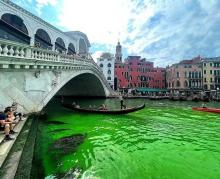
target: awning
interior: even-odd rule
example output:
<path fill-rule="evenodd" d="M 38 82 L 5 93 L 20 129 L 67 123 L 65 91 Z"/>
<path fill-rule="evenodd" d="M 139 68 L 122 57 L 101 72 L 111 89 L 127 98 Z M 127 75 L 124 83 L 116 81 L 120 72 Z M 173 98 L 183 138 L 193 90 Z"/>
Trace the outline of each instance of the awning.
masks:
<path fill-rule="evenodd" d="M 168 90 L 167 89 L 153 88 L 136 88 L 136 91 L 139 92 L 168 92 Z"/>

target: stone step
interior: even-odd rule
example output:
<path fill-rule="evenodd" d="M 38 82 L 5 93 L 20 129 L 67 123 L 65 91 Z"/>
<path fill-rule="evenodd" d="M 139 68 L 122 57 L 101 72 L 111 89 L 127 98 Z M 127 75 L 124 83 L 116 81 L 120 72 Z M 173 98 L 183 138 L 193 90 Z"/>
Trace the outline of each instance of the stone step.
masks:
<path fill-rule="evenodd" d="M 5 160 L 7 156 L 10 151 L 11 148 L 16 140 L 16 139 L 24 125 L 27 120 L 27 118 L 23 118 L 23 120 L 21 121 L 16 125 L 14 129 L 14 130 L 19 133 L 16 133 L 10 136 L 15 139 L 14 140 L 6 141 L 4 141 L 4 136 L 5 138 L 4 132 L 1 132 L 0 135 L 0 169 Z"/>

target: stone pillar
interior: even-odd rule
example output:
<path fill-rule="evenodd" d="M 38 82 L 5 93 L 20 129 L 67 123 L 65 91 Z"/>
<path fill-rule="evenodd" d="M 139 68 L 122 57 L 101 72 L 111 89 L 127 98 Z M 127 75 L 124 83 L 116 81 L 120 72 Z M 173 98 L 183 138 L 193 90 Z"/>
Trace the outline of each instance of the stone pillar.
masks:
<path fill-rule="evenodd" d="M 35 42 L 34 36 L 31 36 L 30 42 L 30 46 L 34 47 L 34 40 Z"/>
<path fill-rule="evenodd" d="M 52 47 L 52 51 L 55 51 L 55 41 L 51 41 L 51 43 L 53 46 Z"/>

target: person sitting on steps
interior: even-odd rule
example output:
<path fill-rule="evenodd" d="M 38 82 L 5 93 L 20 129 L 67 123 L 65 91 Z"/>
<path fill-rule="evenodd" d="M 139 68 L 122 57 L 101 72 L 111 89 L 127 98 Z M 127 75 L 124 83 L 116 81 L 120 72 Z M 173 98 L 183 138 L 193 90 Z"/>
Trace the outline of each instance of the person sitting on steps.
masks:
<path fill-rule="evenodd" d="M 10 122 L 10 132 L 8 133 L 13 134 L 18 133 L 13 130 L 15 126 L 15 124 L 17 124 L 19 120 L 17 118 L 17 121 L 13 113 L 12 109 L 7 107 L 4 112 L 4 113 L 6 116 L 6 122 Z"/>
<path fill-rule="evenodd" d="M 19 112 L 17 112 L 18 103 L 14 102 L 13 103 L 11 107 L 11 108 L 16 119 L 17 120 L 18 118 L 21 122 L 22 120 L 22 118 L 23 114 Z"/>
<path fill-rule="evenodd" d="M 2 112 L 0 114 L 0 130 L 4 130 L 5 136 L 4 140 L 8 141 L 9 140 L 13 140 L 13 138 L 11 138 L 9 134 L 10 134 L 10 128 L 12 127 L 10 127 L 12 124 L 12 122 L 7 121 L 7 119 L 6 115 Z"/>

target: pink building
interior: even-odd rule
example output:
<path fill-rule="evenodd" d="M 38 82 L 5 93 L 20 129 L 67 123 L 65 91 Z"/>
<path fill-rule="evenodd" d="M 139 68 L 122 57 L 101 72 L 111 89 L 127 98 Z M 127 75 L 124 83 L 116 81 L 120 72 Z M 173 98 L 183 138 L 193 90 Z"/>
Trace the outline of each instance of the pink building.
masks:
<path fill-rule="evenodd" d="M 165 68 L 154 68 L 153 63 L 154 62 L 145 61 L 147 60 L 143 58 L 143 59 L 139 56 L 128 56 L 124 63 L 120 61 L 116 61 L 115 66 L 115 85 L 116 89 L 123 89 L 127 88 L 131 89 L 138 88 L 161 88 L 159 89 L 165 88 Z"/>

